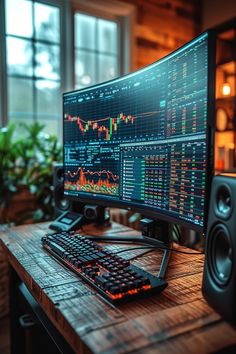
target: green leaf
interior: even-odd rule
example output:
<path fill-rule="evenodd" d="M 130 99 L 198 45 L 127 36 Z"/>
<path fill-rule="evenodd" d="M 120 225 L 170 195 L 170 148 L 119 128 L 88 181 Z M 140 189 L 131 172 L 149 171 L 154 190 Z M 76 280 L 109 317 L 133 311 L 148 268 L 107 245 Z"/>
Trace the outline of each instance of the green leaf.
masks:
<path fill-rule="evenodd" d="M 11 206 L 12 197 L 18 192 L 22 185 L 26 186 L 35 196 L 37 205 L 36 210 L 40 210 L 40 216 L 38 211 L 35 218 L 33 215 L 36 211 L 27 209 L 16 222 L 20 223 L 33 217 L 33 220 L 49 220 L 53 214 L 52 174 L 54 161 L 62 161 L 62 149 L 55 135 L 46 135 L 43 133 L 44 125 L 40 123 L 36 122 L 32 124 L 21 123 L 20 126 L 24 135 L 23 139 L 16 136 L 17 130 L 15 124 L 10 124 L 0 130 L 0 207 L 5 203 Z"/>

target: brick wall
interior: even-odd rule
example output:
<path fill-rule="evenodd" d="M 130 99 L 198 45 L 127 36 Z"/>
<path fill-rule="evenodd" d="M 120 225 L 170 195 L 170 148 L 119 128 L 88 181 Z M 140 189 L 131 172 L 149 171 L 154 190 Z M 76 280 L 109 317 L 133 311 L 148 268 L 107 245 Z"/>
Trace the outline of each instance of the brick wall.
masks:
<path fill-rule="evenodd" d="M 135 6 L 137 10 L 137 22 L 135 26 L 136 55 L 135 62 L 135 69 L 142 67 L 153 62 L 169 53 L 194 37 L 200 33 L 201 23 L 201 19 L 200 15 L 201 11 L 200 5 L 201 1 L 199 0 L 130 0 L 122 0 Z"/>

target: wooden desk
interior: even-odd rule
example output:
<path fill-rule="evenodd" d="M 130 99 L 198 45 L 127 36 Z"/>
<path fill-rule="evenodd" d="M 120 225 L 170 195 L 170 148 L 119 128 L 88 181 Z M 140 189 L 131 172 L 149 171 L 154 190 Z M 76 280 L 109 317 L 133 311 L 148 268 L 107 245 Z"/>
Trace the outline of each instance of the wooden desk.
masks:
<path fill-rule="evenodd" d="M 101 299 L 92 288 L 87 285 L 71 272 L 62 266 L 45 252 L 41 247 L 40 242 L 41 237 L 48 231 L 47 224 L 38 224 L 13 228 L 1 235 L 1 240 L 12 270 L 17 272 L 18 276 L 24 283 L 58 332 L 63 336 L 76 353 L 85 353 L 89 352 L 105 354 L 132 353 L 182 353 L 203 353 L 216 352 L 223 348 L 229 348 L 236 343 L 236 330 L 220 318 L 206 303 L 202 297 L 201 286 L 204 255 L 195 256 L 173 253 L 167 274 L 168 286 L 162 293 L 148 298 L 114 307 Z M 155 274 L 160 263 L 160 251 L 153 251 L 133 261 L 138 265 Z M 133 235 L 138 232 L 114 223 L 112 228 L 105 230 L 87 226 L 87 232 L 100 234 L 121 232 L 125 234 Z M 14 275 L 11 284 L 11 311 L 17 310 L 17 305 L 14 301 Z M 13 343 L 13 350 L 18 345 L 15 338 Z"/>

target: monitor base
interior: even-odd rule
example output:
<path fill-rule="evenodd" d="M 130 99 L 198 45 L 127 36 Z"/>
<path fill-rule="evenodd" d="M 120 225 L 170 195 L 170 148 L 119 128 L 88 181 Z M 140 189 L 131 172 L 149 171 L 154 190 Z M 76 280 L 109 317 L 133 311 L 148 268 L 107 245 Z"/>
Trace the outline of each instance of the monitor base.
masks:
<path fill-rule="evenodd" d="M 170 257 L 171 253 L 172 243 L 172 236 L 170 224 L 168 222 L 160 220 L 155 220 L 159 227 L 154 229 L 160 231 L 160 240 L 156 232 L 153 236 L 149 234 L 149 236 L 144 235 L 136 236 L 115 235 L 93 236 L 86 236 L 88 238 L 99 242 L 100 241 L 129 243 L 130 242 L 135 243 L 139 243 L 148 246 L 148 245 L 158 247 L 163 251 L 163 255 L 161 263 L 160 269 L 157 276 L 159 278 L 164 279 L 167 270 Z"/>

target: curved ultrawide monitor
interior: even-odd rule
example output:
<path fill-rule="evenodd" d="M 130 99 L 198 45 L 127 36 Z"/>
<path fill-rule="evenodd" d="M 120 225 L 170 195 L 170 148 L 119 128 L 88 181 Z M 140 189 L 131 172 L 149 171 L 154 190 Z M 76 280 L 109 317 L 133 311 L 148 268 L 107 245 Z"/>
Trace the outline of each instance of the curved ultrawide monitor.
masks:
<path fill-rule="evenodd" d="M 208 186 L 212 170 L 210 121 L 213 113 L 214 91 L 214 72 L 213 43 L 210 34 L 206 32 L 166 57 L 134 73 L 94 86 L 63 94 L 64 138 L 64 194 L 72 199 L 93 204 L 130 208 L 146 215 L 185 225 L 203 232 L 206 212 Z"/>

